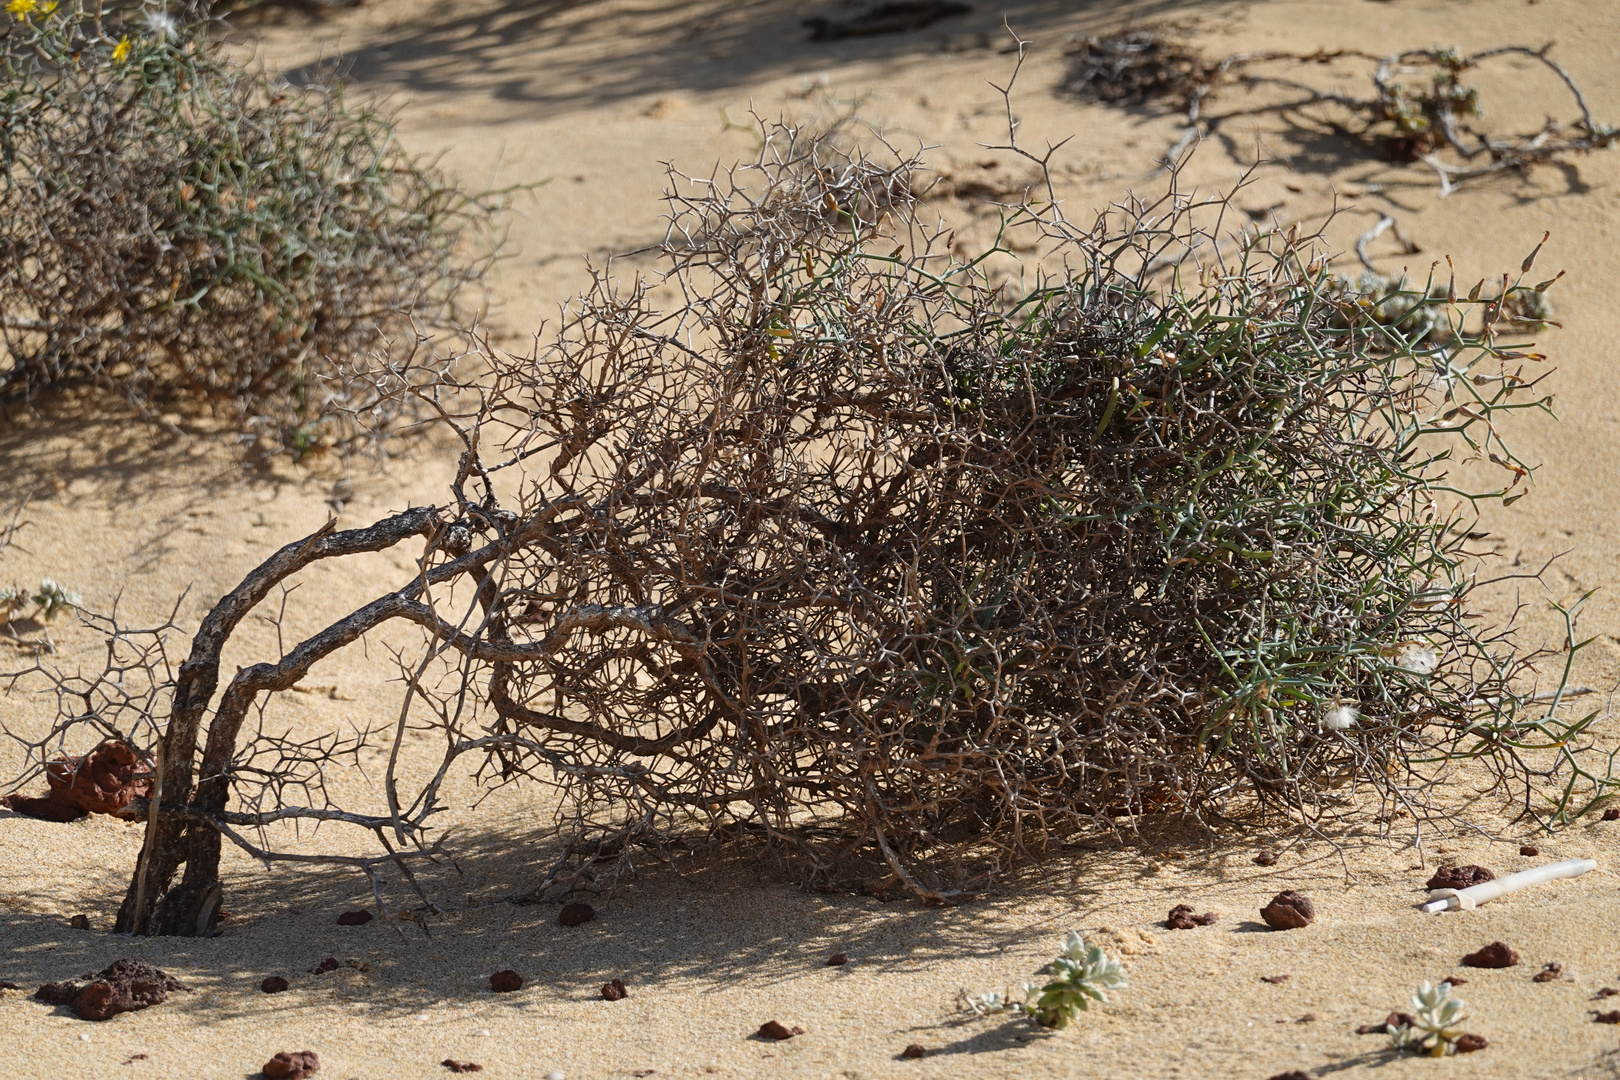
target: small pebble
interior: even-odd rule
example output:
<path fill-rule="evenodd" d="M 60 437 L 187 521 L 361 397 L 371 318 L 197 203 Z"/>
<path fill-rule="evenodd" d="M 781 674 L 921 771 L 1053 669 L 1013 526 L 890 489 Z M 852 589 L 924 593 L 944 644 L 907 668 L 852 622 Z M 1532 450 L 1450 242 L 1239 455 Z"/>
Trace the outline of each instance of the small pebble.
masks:
<path fill-rule="evenodd" d="M 826 962 L 826 966 L 842 966 L 848 963 L 847 953 L 839 952 L 831 955 Z"/>
<path fill-rule="evenodd" d="M 1538 856 L 1540 853 L 1537 847 L 1529 845 L 1522 845 L 1519 850 L 1520 856 L 1531 857 Z"/>
<path fill-rule="evenodd" d="M 912 1059 L 916 1059 L 924 1057 L 927 1052 L 925 1048 L 919 1044 L 909 1044 L 901 1053 L 901 1058 Z"/>
<path fill-rule="evenodd" d="M 89 1034 L 85 1033 L 79 1035 L 79 1040 L 84 1042 L 88 1042 L 91 1038 Z"/>
<path fill-rule="evenodd" d="M 596 912 L 591 905 L 579 902 L 574 902 L 564 905 L 559 911 L 558 920 L 561 925 L 571 927 L 582 925 L 596 918 Z"/>
<path fill-rule="evenodd" d="M 491 1034 L 488 1028 L 480 1028 L 472 1033 L 473 1037 L 489 1037 Z"/>
<path fill-rule="evenodd" d="M 1609 821 L 1620 820 L 1620 809 L 1612 808 L 1604 810 L 1602 817 L 1602 821 Z"/>
<path fill-rule="evenodd" d="M 414 1019 L 419 1022 L 427 1022 L 430 1018 L 428 1013 L 421 1013 L 416 1015 Z"/>
<path fill-rule="evenodd" d="M 546 1074 L 544 1080 L 565 1080 L 565 1074 L 560 1070 L 552 1070 Z"/>

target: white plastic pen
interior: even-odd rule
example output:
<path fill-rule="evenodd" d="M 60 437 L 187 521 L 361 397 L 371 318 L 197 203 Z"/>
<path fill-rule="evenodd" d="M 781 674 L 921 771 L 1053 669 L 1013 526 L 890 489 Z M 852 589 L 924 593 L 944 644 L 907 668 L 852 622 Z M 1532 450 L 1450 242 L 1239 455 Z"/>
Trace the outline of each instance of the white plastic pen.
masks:
<path fill-rule="evenodd" d="M 1589 859 L 1572 859 L 1540 866 L 1459 890 L 1442 888 L 1431 890 L 1430 900 L 1421 906 L 1424 911 L 1434 913 L 1450 910 L 1470 910 L 1488 901 L 1523 888 L 1555 879 L 1576 877 L 1597 868 L 1597 862 Z"/>

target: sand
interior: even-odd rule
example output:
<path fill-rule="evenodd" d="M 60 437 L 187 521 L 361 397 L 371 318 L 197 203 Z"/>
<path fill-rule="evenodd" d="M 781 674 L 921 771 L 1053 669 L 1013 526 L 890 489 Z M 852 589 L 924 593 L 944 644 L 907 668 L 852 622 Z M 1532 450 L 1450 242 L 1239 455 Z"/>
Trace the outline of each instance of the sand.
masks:
<path fill-rule="evenodd" d="M 1313 1075 L 1583 1077 L 1620 1076 L 1620 1028 L 1590 1022 L 1597 989 L 1620 984 L 1620 823 L 1586 822 L 1538 837 L 1479 802 L 1473 828 L 1423 835 L 1368 818 L 1215 837 L 1163 833 L 1119 850 L 1061 852 L 984 899 L 952 909 L 800 892 L 769 865 L 726 854 L 648 871 L 583 927 L 560 928 L 554 907 L 505 904 L 541 874 L 548 797 L 542 788 L 502 789 L 474 809 L 477 788 L 457 777 L 447 820 L 460 867 L 438 866 L 426 882 L 452 914 L 417 927 L 336 926 L 337 913 L 369 903 L 366 883 L 351 871 L 263 870 L 236 852 L 226 855 L 226 931 L 214 940 L 125 940 L 106 934 L 139 846 L 139 829 L 103 817 L 57 826 L 0 812 L 0 976 L 26 988 L 0 994 L 0 1039 L 6 1075 L 252 1076 L 276 1050 L 316 1049 L 331 1078 L 432 1077 L 446 1058 L 479 1062 L 488 1076 L 657 1077 L 1268 1077 L 1295 1068 Z M 405 142 L 474 186 L 540 182 L 518 198 L 487 324 L 499 340 L 521 346 L 587 278 L 586 262 L 657 239 L 665 161 L 700 175 L 752 152 L 746 114 L 826 115 L 848 101 L 898 143 L 928 142 L 933 166 L 964 181 L 1023 175 L 1018 164 L 979 145 L 1005 140 L 997 83 L 1012 69 L 996 4 L 912 35 L 812 45 L 796 23 L 810 8 L 789 2 L 376 3 L 322 18 L 274 9 L 238 18 L 238 40 L 279 71 L 338 63 L 361 91 L 393 95 Z M 1341 250 L 1386 211 L 1423 250 L 1403 256 L 1387 234 L 1372 250 L 1381 268 L 1423 272 L 1448 253 L 1466 282 L 1510 268 L 1550 229 L 1538 267 L 1570 272 L 1552 293 L 1564 328 L 1546 335 L 1560 422 L 1515 424 L 1515 439 L 1539 469 L 1532 496 L 1487 518 L 1505 565 L 1534 566 L 1565 552 L 1540 584 L 1520 583 L 1528 639 L 1557 634 L 1553 602 L 1591 591 L 1578 682 L 1607 688 L 1620 674 L 1614 470 L 1620 450 L 1620 326 L 1610 294 L 1620 277 L 1620 157 L 1610 154 L 1480 183 L 1440 200 L 1428 172 L 1348 155 L 1341 144 L 1266 121 L 1235 125 L 1195 157 L 1186 176 L 1203 190 L 1229 185 L 1258 152 L 1272 158 L 1239 204 L 1287 220 L 1316 221 L 1337 195 L 1348 208 L 1330 233 Z M 32 495 L 21 545 L 0 556 L 0 579 L 54 578 L 140 624 L 174 616 L 185 630 L 260 557 L 324 522 L 336 472 L 325 462 L 246 472 L 206 433 L 166 434 L 119 415 L 62 408 L 0 427 L 0 506 Z M 1009 21 L 1034 44 L 1015 102 L 1027 146 L 1074 137 L 1055 162 L 1071 217 L 1160 184 L 1151 164 L 1177 137 L 1176 118 L 1078 103 L 1058 93 L 1068 38 L 1144 15 L 1180 18 L 1212 54 L 1262 48 L 1536 45 L 1552 40 L 1600 119 L 1620 120 L 1620 8 L 1568 0 L 1072 3 L 1008 3 Z M 957 990 L 1005 989 L 1051 957 L 1072 928 L 1124 958 L 1132 984 L 1062 1034 L 955 1010 Z M 1401 1007 L 1418 982 L 1457 974 L 1462 955 L 1499 938 L 1523 953 L 1518 968 L 1466 972 L 1467 1028 L 1490 1038 L 1486 1051 L 1442 1062 L 1392 1059 L 1383 1037 L 1353 1032 Z M 91 1025 L 26 997 L 36 984 L 102 967 L 121 955 L 150 959 L 194 988 L 157 1008 Z M 1567 856 L 1597 858 L 1601 869 L 1459 914 L 1431 918 L 1413 910 L 1438 862 L 1479 862 L 1502 873 Z M 392 712 L 390 669 L 358 653 L 318 669 L 276 715 L 301 731 Z M 344 525 L 442 497 L 448 454 L 427 446 L 382 471 L 356 467 Z M 288 604 L 290 630 L 313 627 L 395 582 L 409 563 L 384 554 L 343 575 L 314 570 Z M 1481 75 L 1493 121 L 1536 124 L 1555 88 L 1501 68 Z M 1257 910 L 1283 887 L 1312 895 L 1319 919 L 1303 931 L 1265 932 Z M 48 722 L 51 704 L 25 687 L 0 700 L 4 723 L 29 734 Z M 73 625 L 52 630 L 64 664 L 93 659 L 95 639 Z M 1210 928 L 1168 931 L 1161 921 L 1182 900 L 1221 916 Z M 301 850 L 361 850 L 330 830 L 289 840 Z M 517 994 L 491 994 L 487 976 L 510 967 L 528 980 Z M 806 1031 L 782 1044 L 750 1037 L 769 1018 Z M 342 793 L 365 799 L 374 773 L 350 770 L 334 780 Z M 625 1001 L 602 1001 L 598 987 L 616 976 L 630 988 Z M 277 973 L 293 984 L 285 995 L 261 995 L 259 981 Z M 324 956 L 370 965 L 308 974 Z M 270 630 L 256 627 L 241 652 L 269 646 Z M 1548 962 L 1563 964 L 1560 980 L 1531 982 Z M 1262 846 L 1283 849 L 1270 868 L 1252 862 Z M 920 1061 L 898 1057 L 911 1042 L 929 1049 Z M 6 744 L 0 774 L 21 761 Z"/>

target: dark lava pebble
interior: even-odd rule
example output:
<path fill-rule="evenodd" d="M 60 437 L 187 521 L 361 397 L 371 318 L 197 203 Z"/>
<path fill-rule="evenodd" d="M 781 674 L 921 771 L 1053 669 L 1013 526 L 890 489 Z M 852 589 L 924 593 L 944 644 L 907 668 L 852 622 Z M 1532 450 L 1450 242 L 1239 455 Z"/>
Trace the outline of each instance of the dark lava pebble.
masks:
<path fill-rule="evenodd" d="M 1165 925 L 1172 929 L 1189 930 L 1199 926 L 1209 926 L 1217 921 L 1217 916 L 1213 913 L 1198 915 L 1194 913 L 1194 908 L 1186 904 L 1178 904 L 1170 911 Z"/>
<path fill-rule="evenodd" d="M 775 1020 L 770 1020 L 761 1025 L 758 1031 L 758 1035 L 773 1040 L 785 1040 L 804 1033 L 803 1029 L 797 1026 L 790 1028 Z"/>
<path fill-rule="evenodd" d="M 839 952 L 831 955 L 826 962 L 826 966 L 842 966 L 848 963 L 848 957 L 846 953 Z"/>
<path fill-rule="evenodd" d="M 292 1052 L 279 1052 L 262 1067 L 262 1074 L 270 1080 L 302 1080 L 319 1071 L 320 1067 L 318 1056 L 313 1050 Z"/>
<path fill-rule="evenodd" d="M 1278 860 L 1278 854 L 1269 850 L 1263 850 L 1257 854 L 1253 861 L 1256 865 L 1267 867 L 1275 864 Z"/>
<path fill-rule="evenodd" d="M 908 1044 L 900 1055 L 903 1059 L 917 1059 L 926 1056 L 928 1050 L 919 1044 Z"/>
<path fill-rule="evenodd" d="M 268 976 L 260 983 L 261 992 L 268 994 L 284 992 L 290 989 L 289 980 L 279 976 Z"/>
<path fill-rule="evenodd" d="M 1386 1018 L 1384 1022 L 1378 1024 L 1364 1025 L 1357 1028 L 1357 1034 L 1392 1034 L 1404 1027 L 1409 1027 L 1415 1025 L 1415 1019 L 1412 1015 L 1402 1012 L 1392 1012 Z"/>
<path fill-rule="evenodd" d="M 1432 889 L 1454 889 L 1459 890 L 1493 880 L 1496 876 L 1488 869 L 1474 864 L 1454 867 L 1442 867 L 1426 882 L 1425 887 Z"/>
<path fill-rule="evenodd" d="M 1620 809 L 1612 808 L 1604 810 L 1601 820 L 1608 821 L 1620 820 Z"/>
<path fill-rule="evenodd" d="M 329 956 L 321 961 L 316 967 L 310 969 L 310 973 L 315 974 L 321 974 L 338 969 L 343 966 L 336 958 Z"/>
<path fill-rule="evenodd" d="M 1598 1023 L 1615 1025 L 1620 1023 L 1620 1010 L 1606 1012 L 1593 1012 L 1594 1022 Z"/>
<path fill-rule="evenodd" d="M 1281 975 L 1265 976 L 1260 977 L 1260 981 L 1276 985 L 1281 985 L 1287 982 L 1290 977 L 1288 974 L 1279 974 Z"/>
<path fill-rule="evenodd" d="M 515 971 L 508 969 L 493 973 L 488 980 L 491 991 L 499 993 L 508 993 L 520 990 L 524 984 L 523 978 Z"/>
<path fill-rule="evenodd" d="M 368 924 L 375 917 L 369 910 L 355 910 L 341 913 L 337 918 L 337 924 L 345 926 L 356 926 Z"/>
<path fill-rule="evenodd" d="M 1537 847 L 1529 845 L 1522 845 L 1519 850 L 1520 856 L 1533 857 L 1538 856 L 1540 853 Z"/>
<path fill-rule="evenodd" d="M 1286 890 L 1276 895 L 1261 911 L 1262 917 L 1268 926 L 1275 930 L 1283 930 L 1301 928 L 1310 925 L 1314 920 L 1314 905 L 1308 897 L 1291 890 Z"/>
<path fill-rule="evenodd" d="M 604 1000 L 613 1001 L 623 1000 L 628 996 L 626 986 L 621 979 L 615 978 L 601 986 L 601 995 Z"/>
<path fill-rule="evenodd" d="M 1270 1078 L 1270 1080 L 1313 1080 L 1308 1073 L 1300 1070 L 1292 1070 L 1287 1072 L 1278 1074 Z"/>
<path fill-rule="evenodd" d="M 88 916 L 83 914 L 78 914 L 71 917 L 69 921 L 69 927 L 78 930 L 90 930 L 90 924 Z"/>
<path fill-rule="evenodd" d="M 120 1013 L 137 1011 L 165 1002 L 168 992 L 187 990 L 178 980 L 145 961 L 120 959 L 99 973 L 83 980 L 66 980 L 44 984 L 34 994 L 36 999 L 52 1004 L 69 1005 L 77 1016 L 85 1020 L 102 1021 Z"/>
<path fill-rule="evenodd" d="M 458 1061 L 446 1058 L 440 1064 L 453 1073 L 469 1073 L 482 1071 L 483 1066 L 479 1063 Z"/>
<path fill-rule="evenodd" d="M 1561 963 L 1553 962 L 1547 964 L 1543 970 L 1532 977 L 1532 982 L 1543 983 L 1554 981 L 1560 977 L 1562 970 Z"/>
<path fill-rule="evenodd" d="M 570 927 L 579 926 L 591 921 L 596 917 L 596 911 L 588 904 L 576 902 L 564 905 L 559 912 L 558 920 L 561 925 Z"/>
<path fill-rule="evenodd" d="M 1461 962 L 1463 966 L 1482 968 L 1505 968 L 1517 965 L 1520 960 L 1520 954 L 1503 942 L 1496 941 L 1462 958 Z"/>
<path fill-rule="evenodd" d="M 1454 1045 L 1457 1053 L 1470 1053 L 1484 1049 L 1489 1045 L 1488 1040 L 1483 1036 L 1477 1034 L 1465 1033 L 1456 1040 Z"/>

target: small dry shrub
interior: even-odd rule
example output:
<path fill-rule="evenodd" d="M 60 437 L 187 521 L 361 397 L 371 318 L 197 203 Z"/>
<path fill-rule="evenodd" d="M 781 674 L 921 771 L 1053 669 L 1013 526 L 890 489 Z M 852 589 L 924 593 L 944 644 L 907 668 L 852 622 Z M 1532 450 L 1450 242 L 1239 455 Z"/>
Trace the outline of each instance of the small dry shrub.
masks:
<path fill-rule="evenodd" d="M 1221 67 L 1186 42 L 1186 32 L 1176 27 L 1159 25 L 1133 28 L 1109 35 L 1091 36 L 1077 41 L 1069 51 L 1073 61 L 1063 89 L 1084 98 L 1114 104 L 1140 104 L 1168 101 L 1185 110 L 1218 80 Z"/>
<path fill-rule="evenodd" d="M 335 87 L 294 88 L 234 64 L 198 22 L 139 16 L 141 8 L 67 0 L 19 11 L 0 43 L 0 398 L 29 400 L 46 391 L 86 382 L 118 390 L 143 409 L 212 409 L 268 448 L 310 449 L 342 441 L 355 432 L 343 417 L 359 409 L 387 428 L 393 406 L 368 397 L 365 385 L 337 376 L 379 344 L 379 333 L 404 329 L 404 310 L 432 320 L 449 314 L 458 289 L 483 269 L 457 251 L 461 234 L 483 208 L 398 147 L 390 115 L 346 101 Z"/>
<path fill-rule="evenodd" d="M 1208 135 L 1233 118 L 1279 113 L 1301 124 L 1372 143 L 1386 160 L 1398 163 L 1422 162 L 1436 173 L 1443 195 L 1465 180 L 1554 161 L 1608 147 L 1620 139 L 1620 130 L 1595 120 L 1581 89 L 1571 74 L 1549 55 L 1552 47 L 1498 46 L 1467 55 L 1455 47 L 1411 49 L 1382 57 L 1356 49 L 1264 50 L 1212 59 L 1186 41 L 1185 29 L 1155 24 L 1082 40 L 1071 51 L 1073 60 L 1063 88 L 1083 98 L 1111 103 L 1153 103 L 1185 113 L 1189 128 L 1167 156 L 1174 160 L 1199 134 Z M 1528 58 L 1559 79 L 1580 114 L 1568 122 L 1549 117 L 1537 131 L 1506 135 L 1483 129 L 1477 122 L 1484 116 L 1478 89 L 1464 81 L 1464 75 L 1503 57 Z M 1358 62 L 1372 65 L 1370 98 L 1316 87 L 1297 73 Z M 1234 85 L 1270 94 L 1216 114 L 1205 106 L 1220 90 Z M 1354 117 L 1350 126 L 1331 119 L 1335 109 Z"/>

